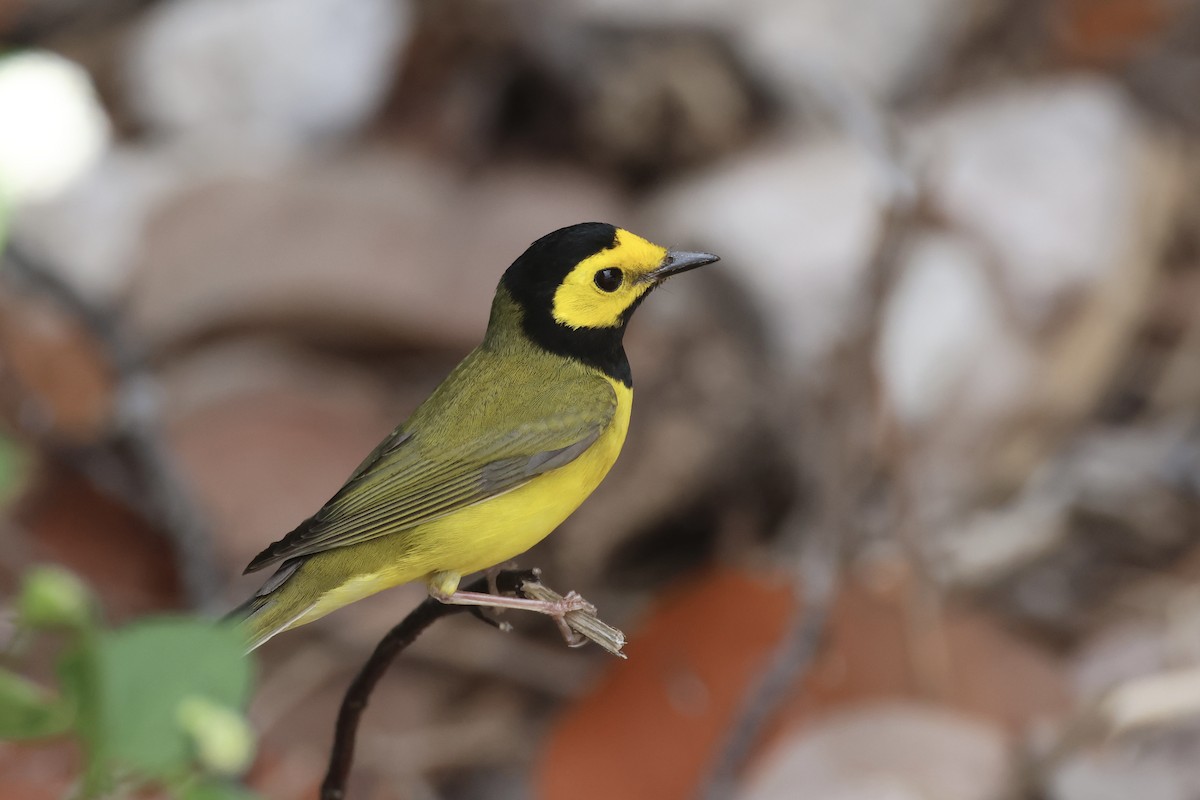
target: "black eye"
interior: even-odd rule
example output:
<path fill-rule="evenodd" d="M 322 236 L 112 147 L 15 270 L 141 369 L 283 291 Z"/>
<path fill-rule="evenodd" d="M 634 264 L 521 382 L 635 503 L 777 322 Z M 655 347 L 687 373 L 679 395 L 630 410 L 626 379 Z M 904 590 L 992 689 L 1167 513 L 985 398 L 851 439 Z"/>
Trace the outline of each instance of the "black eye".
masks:
<path fill-rule="evenodd" d="M 597 272 L 594 277 L 594 281 L 597 286 L 604 291 L 609 292 L 613 292 L 621 286 L 623 279 L 623 275 L 621 269 L 611 268 L 606 268 Z"/>

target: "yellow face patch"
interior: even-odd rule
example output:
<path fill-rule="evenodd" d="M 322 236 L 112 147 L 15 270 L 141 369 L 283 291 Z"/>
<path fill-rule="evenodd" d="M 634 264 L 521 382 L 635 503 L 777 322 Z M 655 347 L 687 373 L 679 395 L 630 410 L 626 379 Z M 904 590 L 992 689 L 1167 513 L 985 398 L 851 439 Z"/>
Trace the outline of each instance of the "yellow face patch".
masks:
<path fill-rule="evenodd" d="M 616 244 L 581 261 L 567 276 L 555 292 L 553 303 L 553 317 L 557 322 L 571 328 L 606 328 L 619 326 L 624 312 L 652 287 L 653 283 L 645 277 L 661 265 L 668 250 L 623 229 L 617 229 Z M 615 289 L 608 291 L 597 284 L 597 273 L 605 270 L 620 270 L 620 282 Z M 613 277 L 610 272 L 604 282 L 611 285 Z"/>

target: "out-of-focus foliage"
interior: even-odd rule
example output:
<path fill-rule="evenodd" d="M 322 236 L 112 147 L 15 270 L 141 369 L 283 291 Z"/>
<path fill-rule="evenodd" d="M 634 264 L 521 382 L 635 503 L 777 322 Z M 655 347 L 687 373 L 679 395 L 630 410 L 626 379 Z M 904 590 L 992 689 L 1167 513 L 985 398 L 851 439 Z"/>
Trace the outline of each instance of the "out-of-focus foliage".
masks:
<path fill-rule="evenodd" d="M 249 798 L 253 795 L 233 783 L 249 765 L 254 753 L 254 737 L 242 713 L 252 686 L 252 663 L 244 654 L 244 643 L 236 628 L 186 616 L 149 617 L 119 628 L 108 628 L 100 620 L 94 597 L 75 576 L 58 568 L 46 567 L 29 571 L 17 600 L 18 633 L 8 661 L 17 661 L 44 638 L 53 638 L 58 648 L 58 688 L 48 688 L 6 668 L 0 670 L 0 739 L 40 740 L 66 735 L 78 740 L 86 756 L 82 784 L 84 797 L 154 786 L 164 788 L 181 798 Z"/>

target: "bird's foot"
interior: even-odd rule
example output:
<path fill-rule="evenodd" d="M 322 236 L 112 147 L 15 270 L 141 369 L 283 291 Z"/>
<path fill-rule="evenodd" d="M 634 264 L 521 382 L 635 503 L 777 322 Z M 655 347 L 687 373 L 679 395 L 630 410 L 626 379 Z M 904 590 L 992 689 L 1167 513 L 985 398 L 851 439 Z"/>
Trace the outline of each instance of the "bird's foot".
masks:
<path fill-rule="evenodd" d="M 578 611 L 594 615 L 596 608 L 573 590 L 559 600 L 539 600 L 478 592 L 461 591 L 445 594 L 431 588 L 430 593 L 438 601 L 449 604 L 483 607 L 491 609 L 512 609 L 532 611 L 550 616 L 555 622 L 569 647 L 579 647 L 588 640 L 572 631 L 565 619 L 567 614 Z"/>
<path fill-rule="evenodd" d="M 567 646 L 573 648 L 581 647 L 589 641 L 587 637 L 573 630 L 566 621 L 566 610 L 561 613 L 551 615 Z M 549 601 L 553 604 L 562 604 L 562 605 L 579 603 L 581 607 L 571 610 L 578 610 L 591 614 L 595 614 L 595 607 L 582 598 L 578 593 L 571 591 L 560 601 Z"/>

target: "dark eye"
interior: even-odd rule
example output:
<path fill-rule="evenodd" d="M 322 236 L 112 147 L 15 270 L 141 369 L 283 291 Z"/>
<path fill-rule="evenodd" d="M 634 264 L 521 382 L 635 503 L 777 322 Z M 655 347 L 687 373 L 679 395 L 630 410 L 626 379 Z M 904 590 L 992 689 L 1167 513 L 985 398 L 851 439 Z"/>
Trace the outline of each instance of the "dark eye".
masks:
<path fill-rule="evenodd" d="M 623 275 L 621 270 L 616 268 L 606 268 L 597 272 L 594 277 L 594 281 L 597 286 L 604 291 L 609 292 L 613 292 L 621 286 L 623 279 Z"/>

